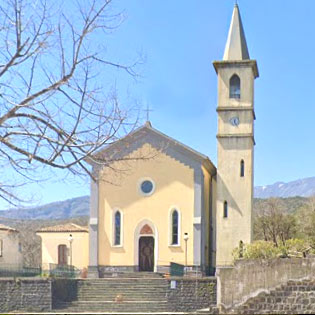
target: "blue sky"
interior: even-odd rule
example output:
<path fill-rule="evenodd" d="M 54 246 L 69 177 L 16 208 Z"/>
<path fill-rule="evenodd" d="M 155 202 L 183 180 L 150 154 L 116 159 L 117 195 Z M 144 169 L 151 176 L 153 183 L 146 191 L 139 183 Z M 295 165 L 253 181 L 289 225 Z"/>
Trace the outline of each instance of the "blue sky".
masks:
<path fill-rule="evenodd" d="M 117 59 L 123 62 L 133 60 L 139 51 L 146 55 L 146 61 L 141 68 L 142 77 L 136 82 L 123 76 L 118 75 L 116 84 L 122 101 L 128 102 L 131 98 L 149 105 L 154 110 L 150 115 L 150 120 L 155 128 L 207 155 L 216 165 L 216 142 L 217 120 L 216 110 L 217 96 L 217 77 L 211 62 L 222 58 L 234 4 L 234 0 L 199 0 L 195 1 L 181 0 L 158 1 L 148 0 L 116 0 L 115 10 L 125 10 L 126 20 L 114 33 L 99 39 L 107 44 L 109 58 Z M 301 178 L 315 176 L 315 93 L 315 60 L 314 56 L 315 46 L 314 34 L 315 30 L 315 1 L 311 0 L 294 1 L 274 0 L 255 1 L 249 0 L 238 0 L 251 59 L 257 59 L 260 75 L 255 84 L 255 109 L 257 119 L 255 123 L 255 185 L 271 184 L 277 181 L 289 181 Z M 40 187 L 32 185 L 30 189 L 37 192 L 39 204 L 89 194 L 89 183 L 80 181 L 68 183 L 60 183 L 57 176 L 53 182 L 42 183 Z"/>
<path fill-rule="evenodd" d="M 147 101 L 154 110 L 151 116 L 152 123 L 156 128 L 206 154 L 216 163 L 216 139 L 217 119 L 215 110 L 217 101 L 217 78 L 211 62 L 222 58 L 233 8 L 235 1 L 229 0 L 168 1 L 166 7 L 161 1 L 135 0 L 133 1 L 121 1 L 121 6 L 125 6 L 128 17 L 126 22 L 115 35 L 122 38 L 121 46 L 127 44 L 128 52 L 141 50 L 147 53 L 147 61 L 144 67 L 145 76 L 135 90 L 138 95 Z M 257 144 L 255 148 L 255 185 L 270 184 L 277 181 L 289 181 L 304 177 L 315 176 L 315 98 L 313 94 L 315 83 L 314 77 L 315 63 L 314 55 L 315 47 L 314 35 L 315 31 L 315 1 L 305 0 L 299 2 L 266 0 L 262 1 L 240 0 L 239 5 L 251 58 L 257 60 L 260 74 L 255 87 L 255 106 L 257 119 L 255 125 L 255 136 Z"/>

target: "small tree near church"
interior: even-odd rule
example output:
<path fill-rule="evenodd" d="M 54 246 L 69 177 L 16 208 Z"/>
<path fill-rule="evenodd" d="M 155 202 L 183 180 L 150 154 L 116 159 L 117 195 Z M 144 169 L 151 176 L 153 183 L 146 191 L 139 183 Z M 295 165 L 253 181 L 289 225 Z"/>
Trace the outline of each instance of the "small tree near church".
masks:
<path fill-rule="evenodd" d="M 282 201 L 278 198 L 269 198 L 265 204 L 259 206 L 255 208 L 254 230 L 254 234 L 255 239 L 274 242 L 274 246 L 285 245 L 286 240 L 290 239 L 295 237 L 297 228 L 296 220 L 294 216 L 290 214 L 285 213 L 284 208 L 285 206 Z"/>
<path fill-rule="evenodd" d="M 33 181 L 42 180 L 47 169 L 66 169 L 72 174 L 93 176 L 84 161 L 102 146 L 113 142 L 133 128 L 136 118 L 132 122 L 129 111 L 120 105 L 115 90 L 109 88 L 104 76 L 115 68 L 135 77 L 135 68 L 139 62 L 132 62 L 127 66 L 106 58 L 106 47 L 107 35 L 117 28 L 122 21 L 122 15 L 115 13 L 112 4 L 113 0 L 48 1 L 44 0 L 3 0 L 0 4 L 0 126 L 0 162 L 1 174 L 0 197 L 13 204 L 19 200 L 13 188 Z M 110 162 L 99 160 L 100 164 Z"/>

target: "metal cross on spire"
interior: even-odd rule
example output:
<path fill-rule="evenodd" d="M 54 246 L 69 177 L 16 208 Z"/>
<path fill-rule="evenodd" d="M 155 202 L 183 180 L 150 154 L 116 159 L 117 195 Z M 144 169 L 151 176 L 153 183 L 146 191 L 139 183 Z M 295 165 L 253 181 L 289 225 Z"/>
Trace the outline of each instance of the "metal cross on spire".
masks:
<path fill-rule="evenodd" d="M 150 118 L 149 120 L 150 117 L 149 118 L 150 113 L 151 112 L 154 110 L 150 109 L 149 105 L 147 102 L 147 106 L 145 110 L 144 110 L 146 113 L 146 121 L 150 121 Z"/>

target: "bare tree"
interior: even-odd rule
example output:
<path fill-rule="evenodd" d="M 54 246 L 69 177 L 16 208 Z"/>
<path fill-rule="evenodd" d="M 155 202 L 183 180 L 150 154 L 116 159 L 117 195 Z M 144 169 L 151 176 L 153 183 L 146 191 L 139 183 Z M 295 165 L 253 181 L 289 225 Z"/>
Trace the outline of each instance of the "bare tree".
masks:
<path fill-rule="evenodd" d="M 315 195 L 313 195 L 309 197 L 309 207 L 311 212 L 315 213 Z"/>
<path fill-rule="evenodd" d="M 284 246 L 285 241 L 295 236 L 296 232 L 296 221 L 294 216 L 290 214 L 286 214 L 284 210 L 284 206 L 280 199 L 276 198 L 271 198 L 266 201 L 266 203 L 262 204 L 255 209 L 256 211 L 254 225 L 255 239 L 263 239 L 266 241 L 272 241 L 277 247 L 281 242 Z"/>
<path fill-rule="evenodd" d="M 0 197 L 11 203 L 18 199 L 12 188 L 32 180 L 40 179 L 46 166 L 58 169 L 67 169 L 73 174 L 91 174 L 84 161 L 102 146 L 113 142 L 134 127 L 135 121 L 130 121 L 130 112 L 121 106 L 114 90 L 107 94 L 101 83 L 104 79 L 102 75 L 112 67 L 119 69 L 134 77 L 137 62 L 125 65 L 106 59 L 104 43 L 106 34 L 116 28 L 122 22 L 122 15 L 113 13 L 112 0 L 89 0 L 67 1 L 62 5 L 58 1 L 34 0 L 3 0 L 0 4 L 1 19 L 0 30 L 0 166 L 2 170 L 0 189 Z"/>
<path fill-rule="evenodd" d="M 310 240 L 315 244 L 315 228 L 314 230 L 315 224 L 315 196 L 310 196 L 305 204 L 299 208 L 296 215 L 299 227 L 299 236 L 302 238 L 306 238 Z"/>

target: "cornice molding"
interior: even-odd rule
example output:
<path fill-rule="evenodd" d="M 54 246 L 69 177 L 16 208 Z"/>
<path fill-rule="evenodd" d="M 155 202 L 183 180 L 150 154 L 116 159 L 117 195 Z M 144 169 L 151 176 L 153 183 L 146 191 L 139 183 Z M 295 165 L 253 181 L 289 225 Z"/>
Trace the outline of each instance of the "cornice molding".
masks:
<path fill-rule="evenodd" d="M 254 110 L 254 107 L 250 106 L 237 106 L 239 107 L 231 106 L 225 106 L 227 107 L 219 106 L 221 107 L 217 107 L 216 110 L 217 112 L 232 111 L 251 111 L 253 115 L 255 121 L 256 117 L 255 112 Z"/>
<path fill-rule="evenodd" d="M 250 67 L 253 69 L 254 76 L 255 78 L 259 77 L 259 73 L 258 69 L 257 62 L 256 60 L 226 60 L 222 61 L 214 61 L 213 64 L 217 74 L 220 68 L 230 68 L 235 67 L 239 68 Z"/>
<path fill-rule="evenodd" d="M 254 135 L 251 133 L 247 133 L 249 134 L 217 134 L 217 139 L 224 138 L 251 138 L 253 141 L 254 145 L 256 144 L 255 142 Z"/>

